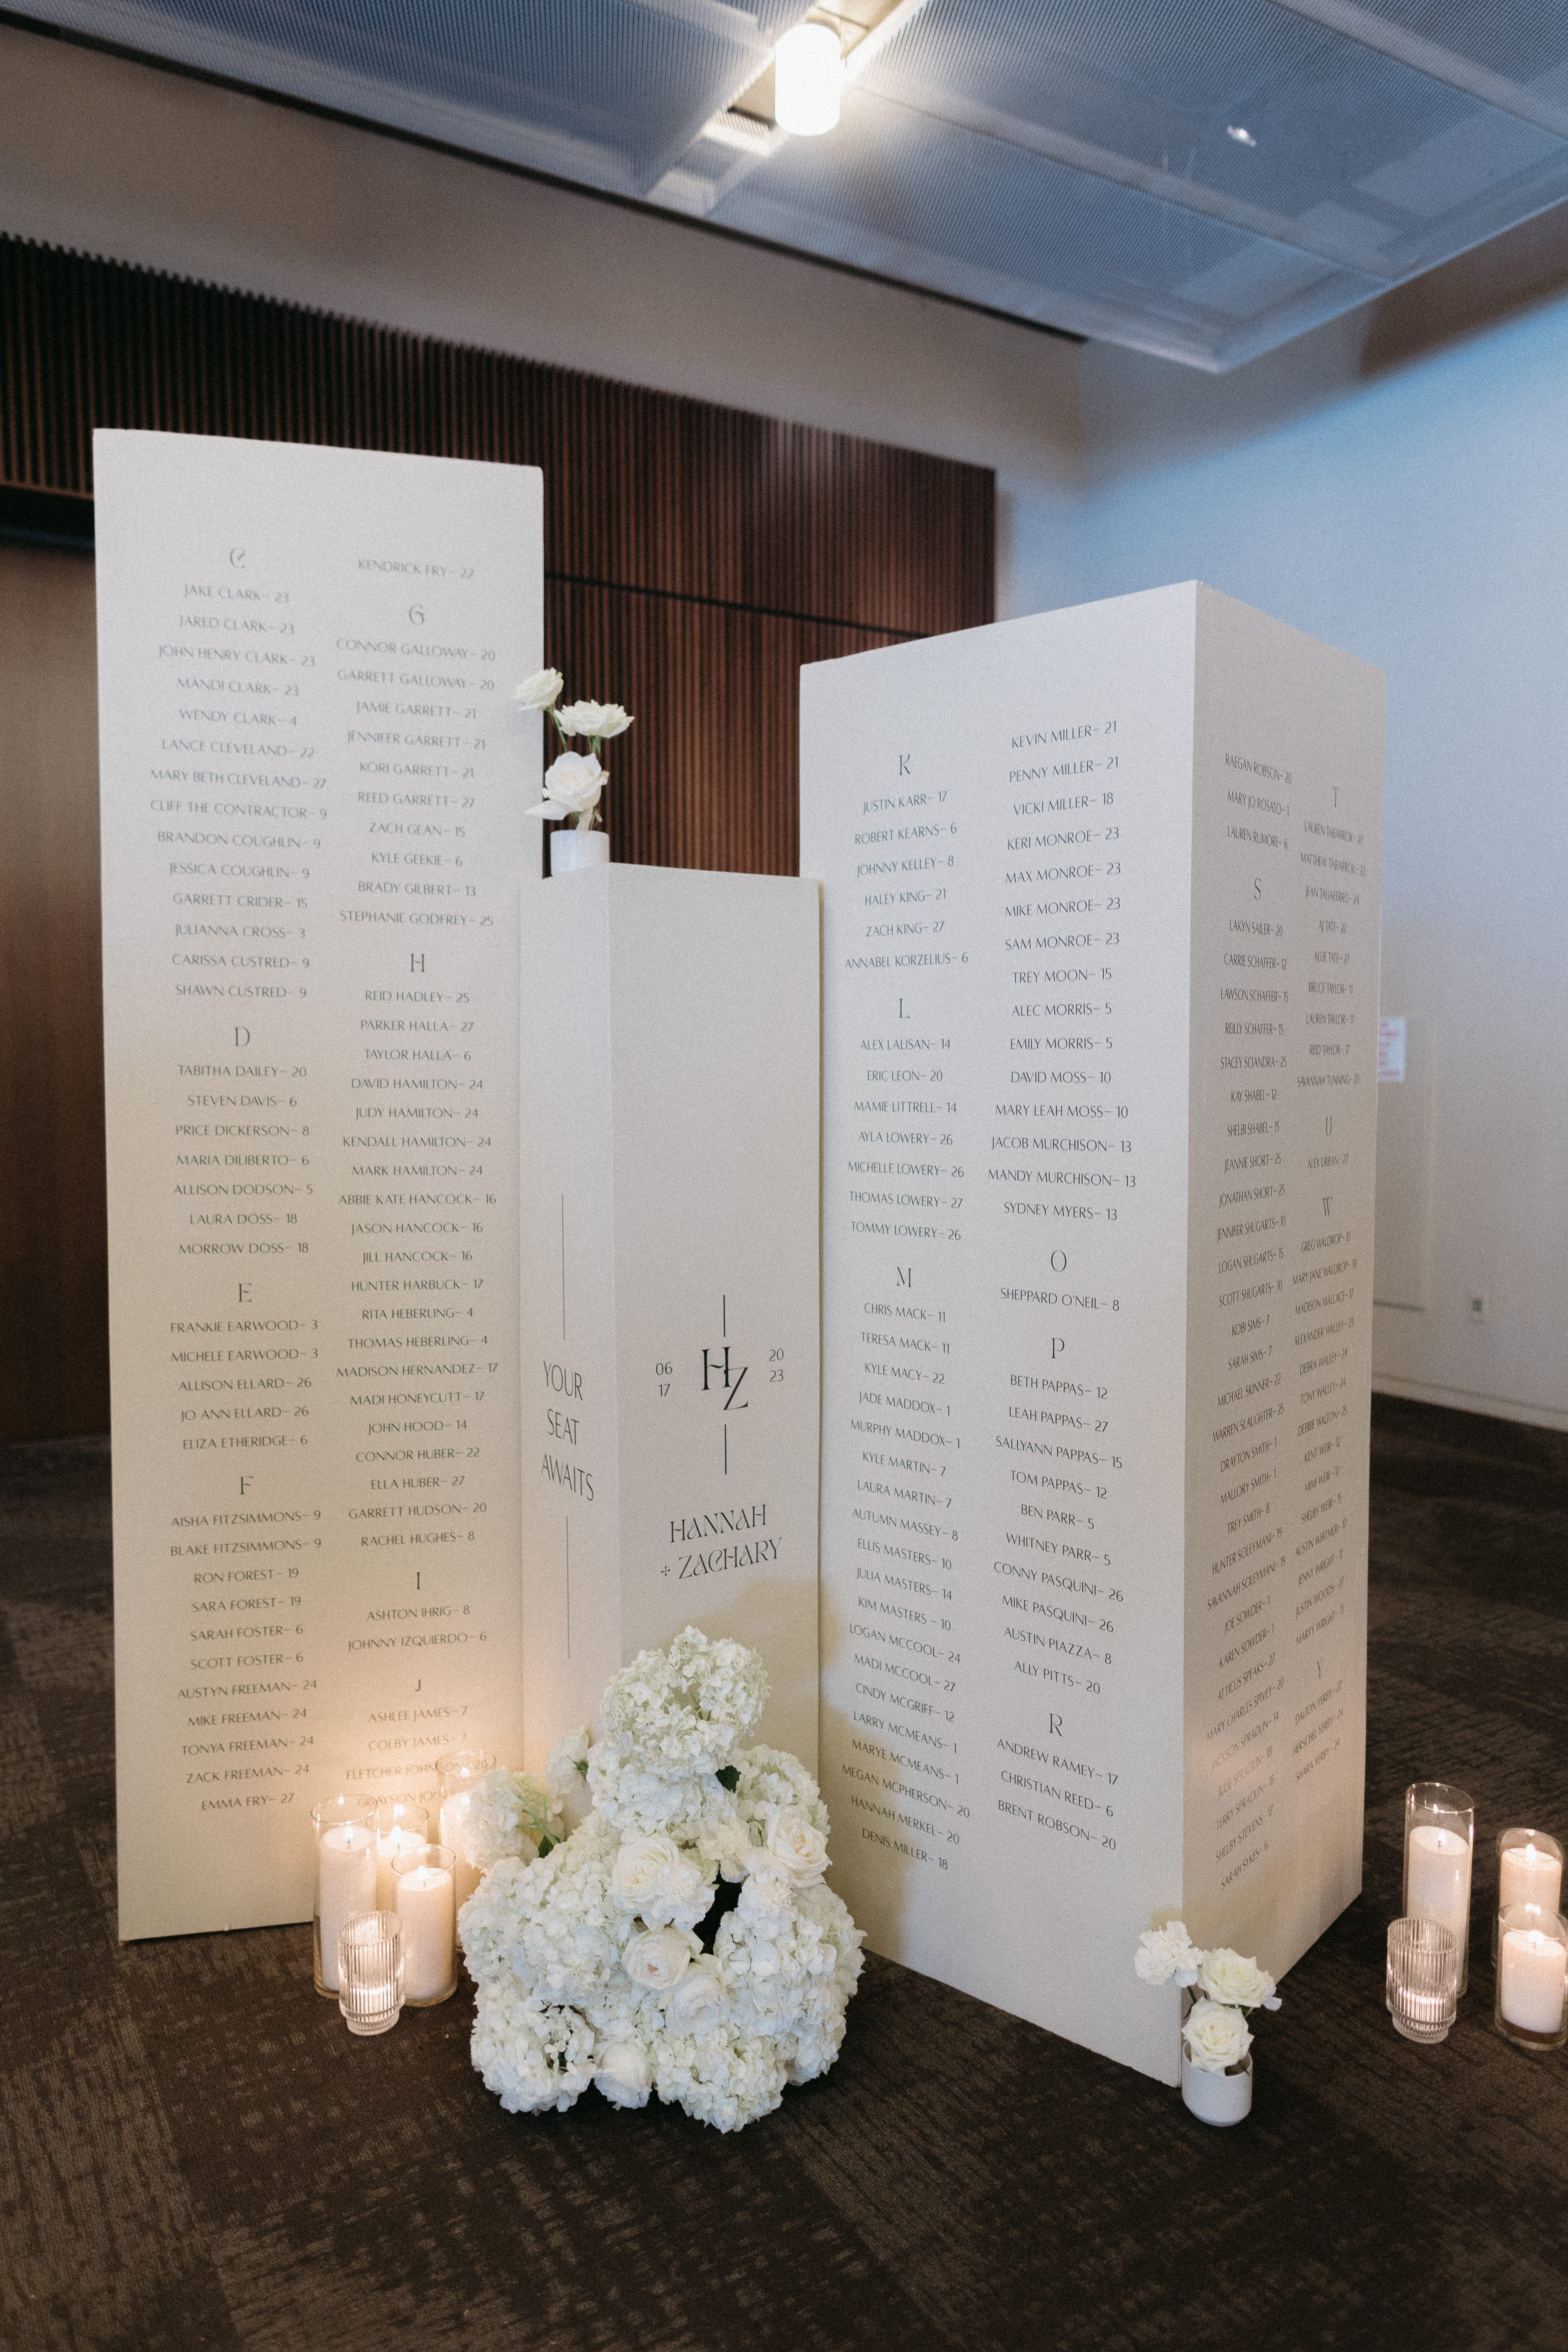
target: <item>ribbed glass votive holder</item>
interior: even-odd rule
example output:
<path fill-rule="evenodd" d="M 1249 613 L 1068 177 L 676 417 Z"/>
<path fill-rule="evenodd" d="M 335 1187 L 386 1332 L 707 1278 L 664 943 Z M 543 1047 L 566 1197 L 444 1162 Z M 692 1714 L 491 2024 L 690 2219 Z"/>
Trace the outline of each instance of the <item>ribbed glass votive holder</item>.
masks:
<path fill-rule="evenodd" d="M 379 1910 L 359 1914 L 346 1921 L 340 1930 L 338 1947 L 339 2001 L 341 2012 L 352 2033 L 369 2036 L 384 2032 L 397 2023 L 404 1999 L 404 1923 L 395 1912 Z"/>
<path fill-rule="evenodd" d="M 1405 1917 L 1392 1921 L 1387 1931 L 1386 2003 L 1394 2029 L 1407 2039 L 1428 2045 L 1443 2041 L 1456 2019 L 1458 1987 L 1458 1947 L 1452 1929 L 1430 1919 Z"/>

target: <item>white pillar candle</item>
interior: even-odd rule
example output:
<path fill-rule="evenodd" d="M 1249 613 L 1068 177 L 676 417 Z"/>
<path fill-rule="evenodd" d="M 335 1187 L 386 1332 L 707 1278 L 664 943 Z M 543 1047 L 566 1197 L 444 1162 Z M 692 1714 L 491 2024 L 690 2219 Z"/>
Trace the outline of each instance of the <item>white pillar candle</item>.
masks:
<path fill-rule="evenodd" d="M 424 1826 L 412 1827 L 399 1823 L 380 1831 L 377 1840 L 377 1861 L 375 1908 L 382 1911 L 395 1911 L 396 1906 L 393 1864 L 396 1855 L 420 1848 L 426 1842 Z"/>
<path fill-rule="evenodd" d="M 1471 1853 L 1468 1839 L 1452 1831 L 1424 1822 L 1411 1831 L 1407 1861 L 1406 1915 L 1433 1920 L 1449 1928 L 1456 1937 L 1462 1958 L 1468 1940 L 1470 1894 Z"/>
<path fill-rule="evenodd" d="M 463 1790 L 448 1795 L 442 1803 L 439 1819 L 439 1843 L 452 1851 L 456 1858 L 456 1902 L 459 1908 L 479 1886 L 483 1873 L 467 1861 L 464 1845 L 467 1817 L 472 1800 L 472 1790 Z"/>
<path fill-rule="evenodd" d="M 1530 1843 L 1503 1849 L 1500 1860 L 1499 1909 L 1503 1912 L 1520 1904 L 1555 1913 L 1560 1909 L 1563 1872 L 1563 1862 L 1541 1847 Z"/>
<path fill-rule="evenodd" d="M 395 1872 L 396 1912 L 405 1924 L 405 2001 L 415 2002 L 436 2000 L 452 1989 L 455 1978 L 455 1910 L 453 1875 L 450 1870 L 418 1862 L 409 1867 L 406 1861 Z"/>
<path fill-rule="evenodd" d="M 1555 1937 L 1538 1930 L 1511 1928 L 1501 1937 L 1500 1962 L 1500 2010 L 1504 2020 L 1520 2031 L 1554 2036 L 1562 2026 L 1568 1951 Z"/>
<path fill-rule="evenodd" d="M 317 1860 L 321 1980 L 328 1991 L 340 1990 L 338 1947 L 341 1927 L 352 1916 L 376 1908 L 376 1863 L 374 1832 L 363 1823 L 349 1822 L 326 1829 L 320 1837 Z"/>

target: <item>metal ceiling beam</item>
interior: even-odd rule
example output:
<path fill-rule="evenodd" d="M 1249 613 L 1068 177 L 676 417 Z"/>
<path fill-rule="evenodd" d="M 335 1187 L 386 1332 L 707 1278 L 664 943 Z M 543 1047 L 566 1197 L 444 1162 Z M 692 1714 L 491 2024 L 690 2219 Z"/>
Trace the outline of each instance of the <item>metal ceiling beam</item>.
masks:
<path fill-rule="evenodd" d="M 1498 110 L 1507 112 L 1560 138 L 1568 140 L 1568 108 L 1543 98 L 1524 86 L 1492 72 L 1474 61 L 1394 24 L 1352 0 L 1272 0 L 1281 9 L 1339 34 L 1464 93 Z"/>

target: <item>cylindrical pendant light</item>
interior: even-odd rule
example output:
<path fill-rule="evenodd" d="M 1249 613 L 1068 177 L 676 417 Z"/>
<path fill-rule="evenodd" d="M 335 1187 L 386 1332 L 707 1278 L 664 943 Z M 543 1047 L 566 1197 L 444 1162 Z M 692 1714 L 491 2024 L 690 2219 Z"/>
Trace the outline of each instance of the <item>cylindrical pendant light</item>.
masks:
<path fill-rule="evenodd" d="M 802 23 L 785 33 L 777 46 L 774 59 L 774 119 L 779 128 L 795 136 L 817 136 L 831 131 L 839 123 L 842 69 L 840 39 L 837 31 L 824 25 Z"/>

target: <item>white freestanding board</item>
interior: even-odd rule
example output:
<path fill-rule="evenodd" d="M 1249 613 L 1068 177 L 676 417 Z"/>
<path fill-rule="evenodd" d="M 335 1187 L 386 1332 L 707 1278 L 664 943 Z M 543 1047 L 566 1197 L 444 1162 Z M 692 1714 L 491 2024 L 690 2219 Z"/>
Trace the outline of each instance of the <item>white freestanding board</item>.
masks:
<path fill-rule="evenodd" d="M 531 901 L 522 942 L 522 1475 L 526 1614 L 525 1722 L 531 1764 L 566 1729 L 592 1717 L 606 1681 L 642 1648 L 665 1643 L 689 1622 L 755 1646 L 767 1664 L 772 1694 L 759 1736 L 815 1765 L 817 1745 L 817 1586 L 820 913 L 816 886 L 790 879 L 609 866 L 555 878 Z"/>
<path fill-rule="evenodd" d="M 1162 2079 L 1176 2079 L 1175 1993 L 1151 1993 L 1131 1967 L 1139 1931 L 1169 1916 L 1283 1972 L 1358 1892 L 1362 1853 L 1366 1529 L 1384 680 L 1375 671 L 1192 583 L 821 665 L 803 675 L 802 869 L 825 886 L 823 1773 L 836 1823 L 836 1878 L 877 1948 Z"/>
<path fill-rule="evenodd" d="M 312 1906 L 309 1806 L 321 1796 L 430 1794 L 440 1752 L 476 1742 L 521 1757 L 515 1087 L 520 874 L 539 871 L 538 831 L 520 816 L 539 785 L 539 721 L 511 709 L 510 687 L 542 660 L 542 484 L 536 470 L 378 454 L 137 432 L 95 436 L 111 1336 L 121 1935 L 132 1937 L 302 1919 Z"/>

